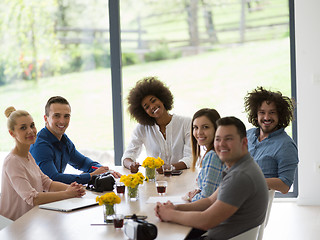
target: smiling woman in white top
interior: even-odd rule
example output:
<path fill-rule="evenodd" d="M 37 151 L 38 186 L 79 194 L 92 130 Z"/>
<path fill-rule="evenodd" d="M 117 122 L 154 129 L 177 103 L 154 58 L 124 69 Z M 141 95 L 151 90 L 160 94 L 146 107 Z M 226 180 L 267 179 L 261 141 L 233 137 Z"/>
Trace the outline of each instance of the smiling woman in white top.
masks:
<path fill-rule="evenodd" d="M 130 90 L 128 97 L 128 110 L 132 118 L 138 121 L 138 124 L 134 131 L 130 142 L 122 158 L 124 166 L 134 172 L 138 172 L 139 164 L 135 161 L 141 152 L 142 147 L 144 144 L 148 157 L 158 157 L 162 158 L 166 164 L 172 164 L 175 169 L 185 169 L 190 167 L 191 163 L 190 130 L 191 122 L 190 118 L 184 117 L 169 113 L 173 106 L 173 96 L 169 89 L 161 81 L 154 77 L 146 77 L 136 83 L 136 86 Z"/>

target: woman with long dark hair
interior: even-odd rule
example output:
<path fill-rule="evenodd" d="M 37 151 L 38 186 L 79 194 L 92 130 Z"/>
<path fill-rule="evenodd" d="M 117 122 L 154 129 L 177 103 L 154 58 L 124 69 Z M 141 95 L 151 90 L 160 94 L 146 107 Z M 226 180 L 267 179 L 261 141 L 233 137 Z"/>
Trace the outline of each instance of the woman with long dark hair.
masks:
<path fill-rule="evenodd" d="M 197 181 L 198 188 L 188 192 L 185 198 L 189 201 L 194 201 L 198 200 L 202 198 L 209 197 L 218 187 L 222 178 L 222 170 L 224 169 L 224 165 L 216 154 L 214 150 L 214 139 L 217 126 L 216 122 L 220 117 L 219 113 L 215 109 L 203 108 L 195 113 L 192 119 L 191 132 L 192 130 L 191 142 L 193 161 L 192 168 L 195 169 L 197 163 L 200 168 L 201 168 L 198 176 Z M 205 153 L 201 157 L 201 148 L 205 149 Z"/>

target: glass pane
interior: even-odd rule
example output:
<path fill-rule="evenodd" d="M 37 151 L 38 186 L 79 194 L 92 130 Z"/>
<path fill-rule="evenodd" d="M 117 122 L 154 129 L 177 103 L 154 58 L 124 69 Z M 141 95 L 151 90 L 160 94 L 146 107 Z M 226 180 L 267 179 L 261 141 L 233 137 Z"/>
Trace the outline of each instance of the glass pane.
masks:
<path fill-rule="evenodd" d="M 34 0 L 23 1 L 11 0 L 5 0 L 0 2 L 0 36 L 1 40 L 0 71 L 0 107 L 1 111 L 0 124 L 0 151 L 4 155 L 13 148 L 14 144 L 12 137 L 7 133 L 6 120 L 3 113 L 7 106 L 13 106 L 17 109 L 25 109 L 33 116 L 38 132 L 44 127 L 44 107 L 48 99 L 53 96 L 60 95 L 68 100 L 72 109 L 71 121 L 66 133 L 78 149 L 95 160 L 102 162 L 109 160 L 108 165 L 113 164 L 113 137 L 112 104 L 110 66 L 108 8 L 107 1 L 75 0 L 77 1 L 59 0 L 38 1 Z"/>
<path fill-rule="evenodd" d="M 174 113 L 192 117 L 195 112 L 201 108 L 208 107 L 217 109 L 222 116 L 228 116 L 232 115 L 241 118 L 249 129 L 253 127 L 248 123 L 244 107 L 244 98 L 248 92 L 260 86 L 277 91 L 281 91 L 284 95 L 291 96 L 290 56 L 289 39 L 289 17 L 288 0 L 258 0 L 200 1 L 196 0 L 180 1 L 140 1 L 128 0 L 121 3 L 122 46 L 123 58 L 130 59 L 133 65 L 125 64 L 123 68 L 124 103 L 129 90 L 140 79 L 147 76 L 157 76 L 169 86 L 174 96 Z M 127 145 L 136 122 L 130 120 L 129 116 L 125 113 L 125 140 Z M 291 126 L 285 130 L 291 135 Z"/>

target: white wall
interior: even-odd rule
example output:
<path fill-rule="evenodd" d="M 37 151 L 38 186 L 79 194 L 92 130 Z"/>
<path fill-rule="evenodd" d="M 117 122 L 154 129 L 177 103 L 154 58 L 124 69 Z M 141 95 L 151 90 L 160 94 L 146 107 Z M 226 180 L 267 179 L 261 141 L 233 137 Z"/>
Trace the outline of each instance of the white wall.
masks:
<path fill-rule="evenodd" d="M 319 130 L 320 117 L 320 29 L 319 25 L 320 19 L 320 0 L 295 0 L 295 19 L 296 41 L 296 54 L 297 76 L 297 98 L 298 132 L 298 145 L 300 162 L 299 165 L 299 192 L 298 203 L 302 205 L 320 205 L 320 128 Z"/>

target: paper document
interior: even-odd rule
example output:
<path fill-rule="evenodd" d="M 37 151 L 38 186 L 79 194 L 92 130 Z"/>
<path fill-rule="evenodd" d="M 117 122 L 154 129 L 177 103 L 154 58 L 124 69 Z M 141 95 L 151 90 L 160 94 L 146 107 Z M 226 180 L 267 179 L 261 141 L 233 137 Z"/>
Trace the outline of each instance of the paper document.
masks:
<path fill-rule="evenodd" d="M 170 201 L 175 204 L 180 203 L 184 203 L 188 202 L 184 200 L 183 201 L 182 196 L 160 196 L 158 197 L 149 197 L 149 200 L 148 198 L 147 203 L 154 203 L 159 202 L 164 203 L 168 201 Z"/>

